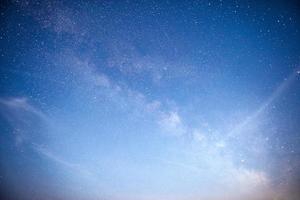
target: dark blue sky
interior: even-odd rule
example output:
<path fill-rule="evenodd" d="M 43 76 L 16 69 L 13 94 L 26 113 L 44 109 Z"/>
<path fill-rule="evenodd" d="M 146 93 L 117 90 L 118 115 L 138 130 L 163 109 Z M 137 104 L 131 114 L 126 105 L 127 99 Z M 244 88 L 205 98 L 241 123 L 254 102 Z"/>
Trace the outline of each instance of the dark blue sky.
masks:
<path fill-rule="evenodd" d="M 300 195 L 297 190 L 300 186 L 300 79 L 300 4 L 295 1 L 134 1 L 23 1 L 1 1 L 0 55 L 0 192 L 7 199 L 78 199 L 87 200 L 100 199 L 117 200 L 176 199 L 180 200 L 269 199 L 298 200 Z"/>

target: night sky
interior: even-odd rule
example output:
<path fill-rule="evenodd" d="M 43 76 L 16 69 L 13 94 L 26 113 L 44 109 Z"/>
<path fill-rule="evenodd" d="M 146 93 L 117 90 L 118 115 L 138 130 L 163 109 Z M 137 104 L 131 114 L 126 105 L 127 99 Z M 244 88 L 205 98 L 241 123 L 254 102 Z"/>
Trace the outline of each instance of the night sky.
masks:
<path fill-rule="evenodd" d="M 225 1 L 155 1 L 151 0 L 131 1 L 99 1 L 69 0 L 55 1 L 23 0 L 1 1 L 0 32 L 0 199 L 11 200 L 300 200 L 300 3 L 292 0 L 272 1 Z"/>

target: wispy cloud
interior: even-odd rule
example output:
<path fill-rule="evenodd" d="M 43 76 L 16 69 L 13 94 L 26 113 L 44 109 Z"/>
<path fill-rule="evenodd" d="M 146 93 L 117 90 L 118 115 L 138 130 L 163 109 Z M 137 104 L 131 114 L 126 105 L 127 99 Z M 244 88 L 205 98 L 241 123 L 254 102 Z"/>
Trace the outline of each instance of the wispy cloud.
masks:
<path fill-rule="evenodd" d="M 184 124 L 181 117 L 178 112 L 176 106 L 166 106 L 164 102 L 154 99 L 149 99 L 141 92 L 131 88 L 124 82 L 117 82 L 99 70 L 102 69 L 94 63 L 92 58 L 83 60 L 79 58 L 71 52 L 65 52 L 64 56 L 59 58 L 62 67 L 69 69 L 73 77 L 77 79 L 76 83 L 76 88 L 79 89 L 84 85 L 85 92 L 89 90 L 88 94 L 92 94 L 91 97 L 97 99 L 102 99 L 103 96 L 109 99 L 111 103 L 116 104 L 117 107 L 124 107 L 124 106 L 140 116 L 144 116 L 151 115 L 154 120 L 160 127 L 162 131 L 174 136 L 183 135 L 187 132 L 187 128 Z"/>
<path fill-rule="evenodd" d="M 242 133 L 242 131 L 246 126 L 254 121 L 277 99 L 281 96 L 296 79 L 298 76 L 299 78 L 299 67 L 298 67 L 286 78 L 280 83 L 280 84 L 266 100 L 260 105 L 258 109 L 248 116 L 246 116 L 244 120 L 243 120 L 239 123 L 228 133 L 228 138 L 233 137 L 238 135 Z"/>
<path fill-rule="evenodd" d="M 12 133 L 15 138 L 15 143 L 17 147 L 22 146 L 32 136 L 41 124 L 49 124 L 50 122 L 49 118 L 40 110 L 31 104 L 26 97 L 0 97 L 0 114 L 5 118 L 12 129 Z"/>
<path fill-rule="evenodd" d="M 179 136 L 185 134 L 187 130 L 186 129 L 182 122 L 182 120 L 178 113 L 173 111 L 170 111 L 172 112 L 162 114 L 160 119 L 159 124 L 163 130 L 164 131 L 170 134 L 175 136 Z"/>
<path fill-rule="evenodd" d="M 77 164 L 69 161 L 61 156 L 57 153 L 52 152 L 52 151 L 45 147 L 44 146 L 33 143 L 32 144 L 31 146 L 34 151 L 35 151 L 43 157 L 44 157 L 58 164 L 63 167 L 67 170 L 70 170 L 74 173 L 79 174 L 84 177 L 89 178 L 91 178 L 93 174 L 91 171 L 84 167 L 80 164 Z"/>
<path fill-rule="evenodd" d="M 48 119 L 47 118 L 45 114 L 30 104 L 29 103 L 27 98 L 23 97 L 12 97 L 8 98 L 0 98 L 0 104 L 4 107 L 8 108 L 7 112 L 13 112 L 16 114 L 18 114 L 19 113 L 14 111 L 20 111 L 20 110 L 31 113 L 35 115 L 44 120 Z"/>
<path fill-rule="evenodd" d="M 23 145 L 24 140 L 30 140 L 26 144 L 41 156 L 50 160 L 58 164 L 62 167 L 66 167 L 66 170 L 71 170 L 76 173 L 78 173 L 85 177 L 92 177 L 92 173 L 88 170 L 80 165 L 81 164 L 76 164 L 66 160 L 66 159 L 53 152 L 48 148 L 41 144 L 36 143 L 36 141 L 30 138 L 27 134 L 29 134 L 27 130 L 20 126 L 20 122 L 18 122 L 19 118 L 29 117 L 26 114 L 25 116 L 20 113 L 24 112 L 30 114 L 36 117 L 43 122 L 46 126 L 49 125 L 50 121 L 49 117 L 40 110 L 31 104 L 26 97 L 12 97 L 8 98 L 0 98 L 0 107 L 3 115 L 6 115 L 11 123 L 11 125 L 14 129 L 13 133 L 14 133 L 15 138 L 17 146 Z M 37 126 L 39 122 L 35 122 Z"/>

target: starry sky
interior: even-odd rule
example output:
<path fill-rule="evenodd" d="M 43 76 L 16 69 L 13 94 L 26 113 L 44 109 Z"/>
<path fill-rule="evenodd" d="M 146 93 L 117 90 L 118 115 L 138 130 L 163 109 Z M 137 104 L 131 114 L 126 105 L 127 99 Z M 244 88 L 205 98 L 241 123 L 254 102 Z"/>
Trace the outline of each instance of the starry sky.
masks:
<path fill-rule="evenodd" d="M 228 200 L 300 200 L 300 174 L 300 4 L 296 1 L 262 1 L 242 0 L 190 1 L 154 0 L 128 1 L 65 0 L 59 1 L 19 0 L 1 1 L 0 28 L 0 199 L 15 200 Z"/>

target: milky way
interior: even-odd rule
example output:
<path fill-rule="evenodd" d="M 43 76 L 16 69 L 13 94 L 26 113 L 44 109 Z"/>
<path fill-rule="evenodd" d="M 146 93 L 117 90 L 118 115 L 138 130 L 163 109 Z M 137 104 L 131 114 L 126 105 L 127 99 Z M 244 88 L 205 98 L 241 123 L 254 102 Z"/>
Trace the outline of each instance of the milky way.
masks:
<path fill-rule="evenodd" d="M 110 1 L 16 1 L 1 1 L 0 52 L 0 186 L 1 199 L 22 200 L 165 200 L 296 200 L 300 198 L 300 100 L 300 5 L 295 1 L 274 1 L 270 2 L 254 1 Z"/>

